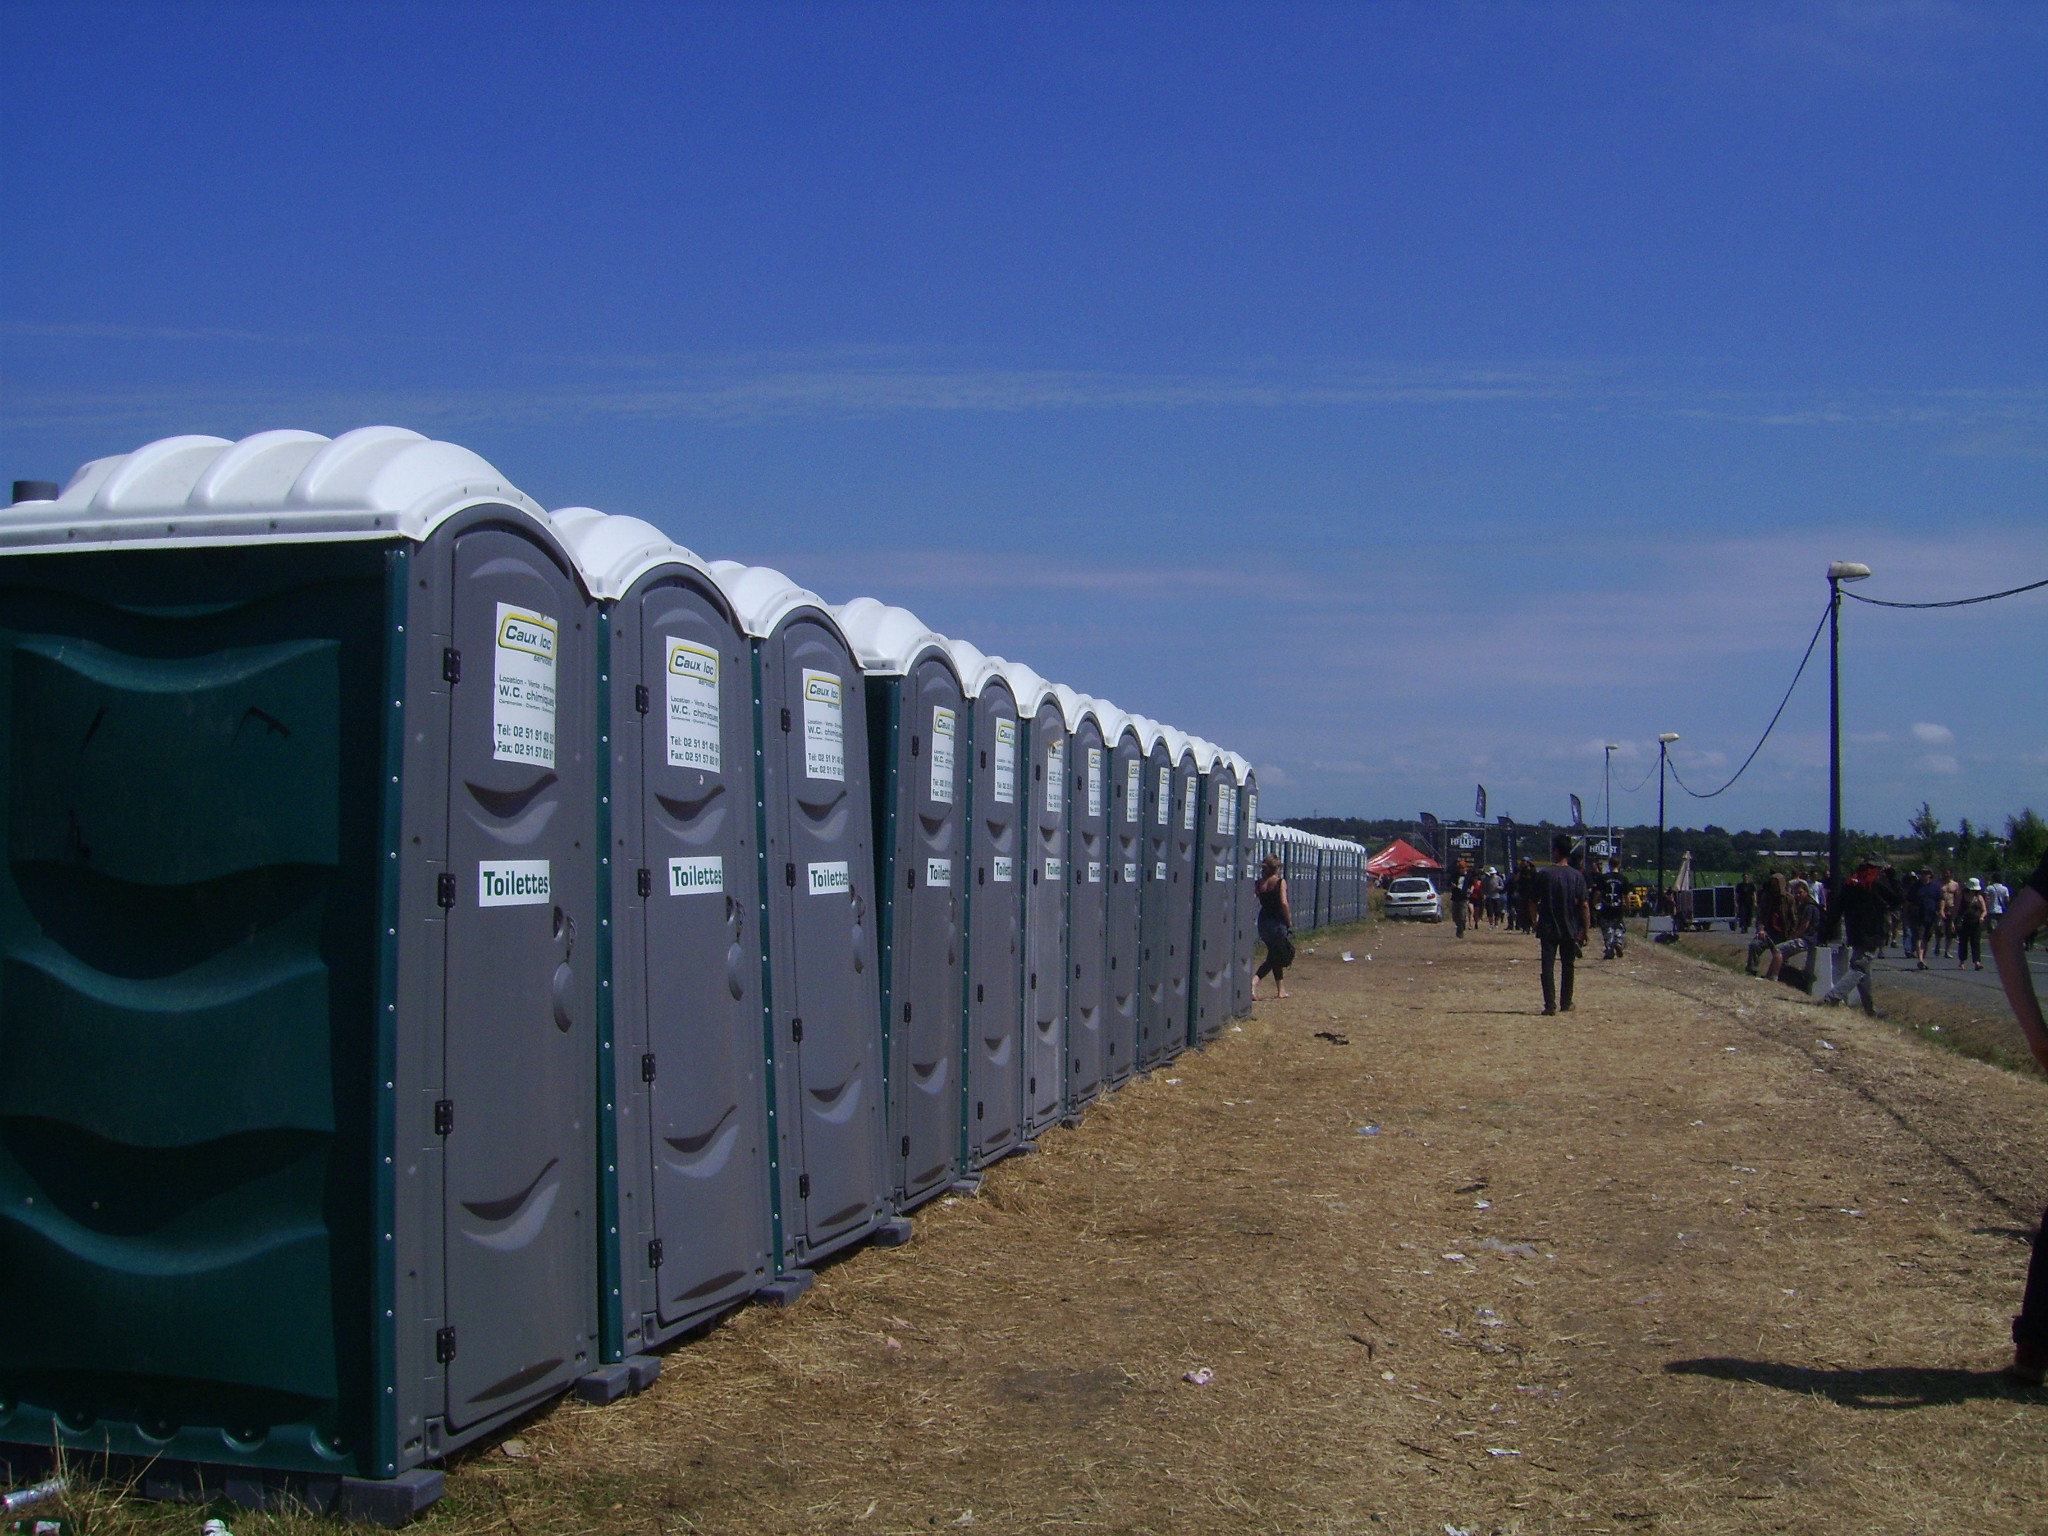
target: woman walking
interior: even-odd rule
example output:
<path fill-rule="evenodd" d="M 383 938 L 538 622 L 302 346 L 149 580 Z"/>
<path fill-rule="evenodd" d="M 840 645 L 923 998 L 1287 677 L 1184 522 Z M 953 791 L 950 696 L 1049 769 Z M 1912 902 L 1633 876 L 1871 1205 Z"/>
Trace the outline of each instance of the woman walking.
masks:
<path fill-rule="evenodd" d="M 1982 970 L 1981 935 L 1987 913 L 1987 906 L 1980 877 L 1970 877 L 1957 898 L 1955 914 L 1955 953 L 1958 970 L 1964 967 L 1967 962 L 1974 962 L 1975 969 Z"/>
<path fill-rule="evenodd" d="M 1250 996 L 1257 998 L 1257 983 L 1270 973 L 1274 980 L 1277 998 L 1289 997 L 1284 988 L 1284 971 L 1294 961 L 1294 947 L 1291 941 L 1291 910 L 1279 858 L 1269 855 L 1263 862 L 1255 889 L 1259 904 L 1257 932 L 1267 954 L 1255 974 Z"/>

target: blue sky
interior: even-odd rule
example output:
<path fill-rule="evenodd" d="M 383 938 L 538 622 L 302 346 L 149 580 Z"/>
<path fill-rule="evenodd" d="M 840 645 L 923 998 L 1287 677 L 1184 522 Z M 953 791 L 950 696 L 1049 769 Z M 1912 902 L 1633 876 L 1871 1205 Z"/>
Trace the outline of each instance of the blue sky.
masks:
<path fill-rule="evenodd" d="M 10 236 L 0 247 L 0 443 L 8 476 L 63 478 L 80 462 L 166 434 L 399 423 L 474 446 L 539 500 L 644 515 L 705 556 L 777 564 L 837 602 L 871 593 L 1060 679 L 1242 750 L 1262 767 L 1269 814 L 1456 814 L 1485 780 L 1496 812 L 1559 819 L 1573 790 L 1596 802 L 1605 740 L 1632 784 L 1667 729 L 1688 782 L 1711 788 L 1753 744 L 1821 610 L 1829 558 L 1870 562 L 1873 596 L 1950 598 L 2048 574 L 2048 9 L 1917 0 L 1825 4 L 913 5 L 33 5 L 0 3 L 8 101 L 0 141 Z M 2048 592 L 1970 610 L 1846 615 L 1849 821 L 1894 830 L 1923 798 L 1949 821 L 2048 805 Z M 1825 675 L 1815 672 L 1739 786 L 1672 819 L 1781 827 L 1825 820 Z M 1618 818 L 1654 815 L 1648 791 L 1617 799 Z"/>

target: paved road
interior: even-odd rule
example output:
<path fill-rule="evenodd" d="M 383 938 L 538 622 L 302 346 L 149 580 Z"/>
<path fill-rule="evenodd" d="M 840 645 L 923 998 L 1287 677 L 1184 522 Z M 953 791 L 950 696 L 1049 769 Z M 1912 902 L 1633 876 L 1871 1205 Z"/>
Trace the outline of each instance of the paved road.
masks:
<path fill-rule="evenodd" d="M 1918 971 L 1913 961 L 1890 950 L 1875 962 L 1874 973 L 1885 984 L 1958 1005 L 1979 1009 L 2004 1009 L 2003 995 L 1987 942 L 1984 970 L 1957 970 L 1953 959 L 1929 958 L 1927 971 Z M 1687 934 L 1687 943 L 1723 946 L 1738 953 L 1746 951 L 1747 936 L 1717 930 Z M 2048 946 L 2038 942 L 2029 958 L 2038 994 L 2048 999 Z"/>

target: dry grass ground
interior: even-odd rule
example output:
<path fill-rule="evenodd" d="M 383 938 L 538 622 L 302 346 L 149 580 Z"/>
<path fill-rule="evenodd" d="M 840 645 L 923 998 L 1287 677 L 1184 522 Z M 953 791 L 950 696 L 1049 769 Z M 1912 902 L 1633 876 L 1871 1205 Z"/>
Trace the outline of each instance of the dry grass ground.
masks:
<path fill-rule="evenodd" d="M 1114 1532 L 1578 1532 L 2015 1533 L 2048 1529 L 2048 1398 L 1997 1382 L 2037 1204 L 2048 1195 L 2047 1084 L 1934 1050 L 1897 1031 L 1661 950 L 1587 967 L 1574 1014 L 1539 1017 L 1533 943 L 1500 933 L 1453 941 L 1447 927 L 1325 936 L 1305 952 L 1288 1003 L 1261 1003 L 1253 1019 L 993 1171 L 982 1195 L 929 1208 L 909 1248 L 852 1255 L 788 1312 L 753 1307 L 670 1354 L 655 1390 L 605 1410 L 563 1404 L 515 1431 L 527 1455 L 491 1450 L 459 1462 L 424 1530 L 449 1533 Z M 127 1503 L 94 1528 L 193 1532 L 194 1513 Z M 300 1528 L 302 1522 L 241 1515 L 236 1536 Z"/>

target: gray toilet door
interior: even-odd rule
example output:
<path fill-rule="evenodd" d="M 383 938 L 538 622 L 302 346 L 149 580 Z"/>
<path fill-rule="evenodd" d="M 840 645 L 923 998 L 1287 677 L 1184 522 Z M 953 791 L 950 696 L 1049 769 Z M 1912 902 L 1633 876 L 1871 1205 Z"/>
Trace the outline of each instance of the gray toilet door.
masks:
<path fill-rule="evenodd" d="M 1249 1012 L 1251 1004 L 1250 992 L 1253 969 L 1252 952 L 1256 937 L 1257 900 L 1254 887 L 1260 852 L 1256 839 L 1256 782 L 1249 777 L 1239 791 L 1239 832 L 1237 876 L 1233 934 L 1234 956 L 1233 1013 L 1241 1017 Z"/>
<path fill-rule="evenodd" d="M 1199 778 L 1191 752 L 1186 752 L 1174 766 L 1167 846 L 1168 884 L 1167 966 L 1165 980 L 1168 1001 L 1165 1049 L 1175 1055 L 1189 1042 L 1194 981 L 1199 937 L 1196 927 L 1199 897 L 1197 847 L 1199 839 Z"/>
<path fill-rule="evenodd" d="M 1220 765 L 1202 778 L 1201 807 L 1199 949 L 1197 964 L 1196 1038 L 1212 1040 L 1223 1030 L 1231 1010 L 1233 897 L 1235 885 L 1231 879 L 1235 853 L 1235 789 L 1228 768 Z"/>
<path fill-rule="evenodd" d="M 1106 872 L 1104 1058 L 1105 1079 L 1112 1087 L 1129 1078 L 1137 1062 L 1141 883 L 1143 863 L 1144 763 L 1134 731 L 1126 731 L 1115 745 L 1109 760 L 1108 865 Z"/>
<path fill-rule="evenodd" d="M 769 1248 L 766 1116 L 760 1024 L 760 942 L 754 812 L 751 650 L 713 598 L 691 579 L 667 575 L 627 596 L 637 608 L 636 658 L 646 711 L 620 712 L 636 742 L 640 792 L 634 804 L 615 796 L 614 825 L 637 820 L 637 866 L 617 876 L 626 896 L 617 926 L 637 917 L 639 968 L 614 984 L 639 987 L 643 1038 L 617 1041 L 625 1084 L 646 1084 L 645 1138 L 619 1155 L 645 1158 L 656 1248 L 623 1254 L 626 1274 L 657 1256 L 657 1316 L 664 1327 L 686 1323 L 757 1288 L 765 1276 Z"/>
<path fill-rule="evenodd" d="M 884 1213 L 879 1012 L 875 949 L 871 803 L 862 676 L 835 628 L 810 610 L 798 610 L 761 643 L 761 696 L 770 932 L 785 1263 L 797 1264 L 863 1236 Z"/>
<path fill-rule="evenodd" d="M 1022 1104 L 1022 1037 L 1023 1003 L 1021 806 L 1026 792 L 1028 766 L 1014 700 L 1006 683 L 989 681 L 976 702 L 973 736 L 973 883 L 969 898 L 969 967 L 966 986 L 969 1026 L 967 1113 L 969 1166 L 978 1170 L 1014 1150 L 1019 1142 Z"/>
<path fill-rule="evenodd" d="M 445 1359 L 447 1423 L 457 1429 L 553 1389 L 585 1368 L 595 1299 L 594 1148 L 597 936 L 595 920 L 594 621 L 576 580 L 539 543 L 489 524 L 456 534 L 453 551 L 451 733 L 449 752 L 449 879 L 441 884 L 447 924 L 444 1107 L 437 1115 L 445 1161 Z"/>
<path fill-rule="evenodd" d="M 1085 716 L 1072 738 L 1070 753 L 1068 968 L 1067 1104 L 1070 1110 L 1094 1100 L 1102 1091 L 1106 1061 L 1106 914 L 1111 852 L 1109 834 L 1110 762 L 1097 720 Z"/>
<path fill-rule="evenodd" d="M 1058 703 L 1047 699 L 1032 720 L 1029 744 L 1030 774 L 1027 848 L 1025 1005 L 1026 1017 L 1024 1064 L 1025 1086 L 1023 1134 L 1028 1139 L 1059 1118 L 1064 1109 L 1067 998 L 1066 971 L 1067 810 L 1069 798 L 1070 746 Z"/>
<path fill-rule="evenodd" d="M 1171 990 L 1167 984 L 1172 944 L 1169 928 L 1171 901 L 1171 820 L 1173 812 L 1173 771 L 1165 744 L 1155 744 L 1141 771 L 1144 799 L 1141 814 L 1141 871 L 1139 1027 L 1140 1068 L 1148 1069 L 1167 1057 L 1171 1018 Z"/>
<path fill-rule="evenodd" d="M 951 1184 L 960 1154 L 962 1010 L 961 904 L 968 875 L 964 855 L 967 782 L 961 747 L 966 735 L 963 694 L 955 673 L 944 657 L 927 652 L 900 683 L 897 741 L 897 849 L 891 949 L 891 1097 L 896 1141 L 891 1149 L 898 1201 L 913 1203 Z"/>

